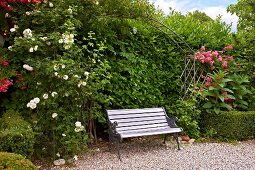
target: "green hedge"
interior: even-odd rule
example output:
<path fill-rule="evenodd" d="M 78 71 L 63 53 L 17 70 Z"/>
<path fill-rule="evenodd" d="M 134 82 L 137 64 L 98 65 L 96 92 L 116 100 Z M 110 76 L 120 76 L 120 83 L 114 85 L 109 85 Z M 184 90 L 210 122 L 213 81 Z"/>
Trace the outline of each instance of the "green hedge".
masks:
<path fill-rule="evenodd" d="M 0 152 L 0 170 L 37 170 L 37 167 L 29 160 L 22 156 L 17 154 L 4 152 Z"/>
<path fill-rule="evenodd" d="M 242 112 L 238 111 L 230 111 L 228 112 L 222 112 L 219 114 L 204 114 L 202 120 L 201 124 L 203 132 L 208 134 L 211 133 L 211 137 L 214 137 L 219 139 L 228 140 L 244 140 L 251 139 L 255 137 L 255 111 Z"/>
<path fill-rule="evenodd" d="M 1 119 L 0 120 L 0 151 L 14 152 L 25 156 L 30 156 L 33 152 L 33 147 L 35 140 L 35 135 L 29 123 L 27 122 L 20 116 L 16 112 L 12 111 L 7 111 L 9 112 L 4 113 Z"/>

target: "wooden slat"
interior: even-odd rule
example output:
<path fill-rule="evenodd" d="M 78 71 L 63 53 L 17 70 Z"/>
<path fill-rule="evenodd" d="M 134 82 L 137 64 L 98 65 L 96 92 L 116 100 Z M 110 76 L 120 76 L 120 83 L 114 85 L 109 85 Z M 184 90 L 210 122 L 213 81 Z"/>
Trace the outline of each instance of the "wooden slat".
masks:
<path fill-rule="evenodd" d="M 113 120 L 109 120 L 113 123 L 114 121 L 118 122 L 118 124 L 122 123 L 135 122 L 151 121 L 156 120 L 166 120 L 166 117 L 164 116 L 158 116 L 156 117 L 143 117 L 128 119 L 123 119 Z"/>
<path fill-rule="evenodd" d="M 110 121 L 111 120 L 122 119 L 129 119 L 141 117 L 152 117 L 159 116 L 163 116 L 165 115 L 164 112 L 157 112 L 155 113 L 149 113 L 137 114 L 133 114 L 119 115 L 115 115 L 109 116 Z"/>
<path fill-rule="evenodd" d="M 142 129 L 148 129 L 162 127 L 169 127 L 167 123 L 162 123 L 158 124 L 152 124 L 137 126 L 122 127 L 117 127 L 117 130 L 118 132 L 123 131 L 137 130 Z"/>
<path fill-rule="evenodd" d="M 150 112 L 148 113 L 157 112 L 164 112 L 164 109 L 162 108 L 146 108 L 142 109 L 127 109 L 111 110 L 107 110 L 107 112 L 109 116 L 112 115 L 126 114 L 141 113 L 145 113 Z"/>
<path fill-rule="evenodd" d="M 132 122 L 128 121 L 130 122 L 120 122 L 118 123 L 118 127 L 134 126 L 142 125 L 155 124 L 163 123 L 167 123 L 166 119 L 157 120 L 156 118 L 156 120 L 144 121 Z"/>
<path fill-rule="evenodd" d="M 180 128 L 158 128 L 154 129 L 151 129 L 147 131 L 145 130 L 135 130 L 126 132 L 124 131 L 120 132 L 121 137 L 124 138 L 135 137 L 142 136 L 155 135 L 162 134 L 175 133 L 182 132 L 182 129 Z"/>

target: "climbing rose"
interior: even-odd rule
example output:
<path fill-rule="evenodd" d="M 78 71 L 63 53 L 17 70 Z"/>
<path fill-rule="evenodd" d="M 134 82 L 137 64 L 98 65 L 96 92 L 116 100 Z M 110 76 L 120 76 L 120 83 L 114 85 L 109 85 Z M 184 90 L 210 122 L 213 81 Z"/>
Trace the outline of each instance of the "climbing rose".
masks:
<path fill-rule="evenodd" d="M 1 62 L 1 65 L 5 67 L 8 67 L 9 65 L 8 61 L 5 59 L 4 58 Z"/>

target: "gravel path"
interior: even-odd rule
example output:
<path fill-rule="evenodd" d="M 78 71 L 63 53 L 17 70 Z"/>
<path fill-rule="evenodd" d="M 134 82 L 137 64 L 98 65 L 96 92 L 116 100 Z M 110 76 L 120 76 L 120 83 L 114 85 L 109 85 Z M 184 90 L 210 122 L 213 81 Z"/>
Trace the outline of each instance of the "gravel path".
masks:
<path fill-rule="evenodd" d="M 143 139 L 136 139 L 127 141 L 122 144 L 121 149 L 122 162 L 118 160 L 113 149 L 110 153 L 108 147 L 95 148 L 84 155 L 79 157 L 79 160 L 75 162 L 75 167 L 54 167 L 53 170 L 64 170 L 68 169 L 73 170 L 173 170 L 217 170 L 255 170 L 255 144 L 252 142 L 248 142 L 235 144 L 219 143 L 195 143 L 191 145 L 186 144 L 182 144 L 182 149 L 179 151 L 177 150 L 174 142 L 169 142 L 165 145 L 161 144 L 163 140 L 155 139 Z"/>

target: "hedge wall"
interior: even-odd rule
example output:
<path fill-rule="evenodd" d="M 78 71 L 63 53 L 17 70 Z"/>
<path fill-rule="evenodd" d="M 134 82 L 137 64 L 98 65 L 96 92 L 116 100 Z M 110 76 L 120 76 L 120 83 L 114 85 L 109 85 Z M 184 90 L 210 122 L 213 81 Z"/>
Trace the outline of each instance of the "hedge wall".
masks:
<path fill-rule="evenodd" d="M 238 111 L 230 111 L 228 112 L 222 112 L 219 114 L 204 114 L 201 122 L 202 130 L 205 133 L 211 132 L 213 137 L 220 139 L 227 140 L 227 139 L 234 140 L 244 140 L 251 139 L 255 137 L 255 111 L 242 112 Z"/>

